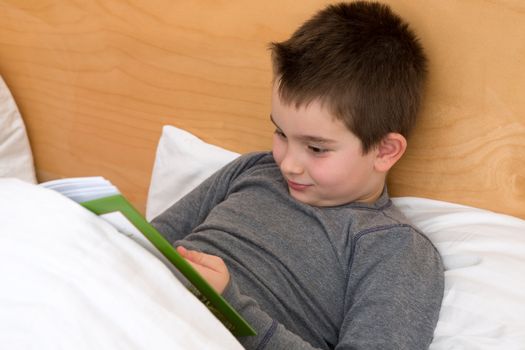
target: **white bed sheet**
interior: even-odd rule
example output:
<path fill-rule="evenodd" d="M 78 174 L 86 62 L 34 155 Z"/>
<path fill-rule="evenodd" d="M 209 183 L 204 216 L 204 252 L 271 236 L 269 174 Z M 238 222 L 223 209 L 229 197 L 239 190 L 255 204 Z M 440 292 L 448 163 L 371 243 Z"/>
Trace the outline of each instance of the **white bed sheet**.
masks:
<path fill-rule="evenodd" d="M 6 349 L 241 349 L 240 344 L 229 332 L 193 295 L 188 292 L 163 264 L 133 241 L 117 232 L 113 227 L 73 202 L 52 191 L 14 179 L 0 179 L 0 211 L 1 215 L 0 238 L 0 347 Z"/>

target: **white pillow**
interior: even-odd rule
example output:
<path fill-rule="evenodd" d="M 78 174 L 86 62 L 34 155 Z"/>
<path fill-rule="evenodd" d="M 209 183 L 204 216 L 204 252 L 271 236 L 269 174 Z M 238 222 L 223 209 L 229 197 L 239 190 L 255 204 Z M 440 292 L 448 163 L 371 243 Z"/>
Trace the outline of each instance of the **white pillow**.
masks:
<path fill-rule="evenodd" d="M 15 102 L 9 90 L 1 76 L 0 77 L 0 177 L 14 177 L 32 183 L 36 183 L 35 171 L 33 164 L 33 159 L 24 124 Z"/>
<path fill-rule="evenodd" d="M 445 268 L 445 294 L 439 319 L 431 349 L 470 349 L 474 350 L 503 349 L 510 350 L 524 349 L 525 337 L 525 220 L 455 204 L 419 198 L 404 197 L 392 199 L 395 203 L 415 225 L 421 229 L 437 247 L 443 257 Z M 153 218 L 209 175 L 235 157 L 237 154 L 199 140 L 187 132 L 166 126 L 159 145 L 151 189 L 148 199 L 149 218 Z"/>
<path fill-rule="evenodd" d="M 431 349 L 498 349 L 513 350 L 524 349 L 525 343 L 525 221 L 517 218 L 466 206 L 420 198 L 393 198 L 394 202 L 415 225 L 430 238 L 440 252 L 445 266 L 445 293 L 440 315 Z"/>
<path fill-rule="evenodd" d="M 151 220 L 161 213 L 224 165 L 236 158 L 239 154 L 205 142 L 188 132 L 172 126 L 164 126 L 158 145 L 151 179 L 146 208 L 146 219 Z"/>

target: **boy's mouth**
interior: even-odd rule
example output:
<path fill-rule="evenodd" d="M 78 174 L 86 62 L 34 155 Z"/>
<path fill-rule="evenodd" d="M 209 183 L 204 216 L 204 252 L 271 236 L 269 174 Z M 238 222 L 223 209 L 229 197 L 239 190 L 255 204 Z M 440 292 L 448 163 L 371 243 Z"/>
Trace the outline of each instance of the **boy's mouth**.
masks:
<path fill-rule="evenodd" d="M 287 179 L 287 182 L 290 189 L 297 191 L 303 191 L 312 185 L 301 184 Z"/>

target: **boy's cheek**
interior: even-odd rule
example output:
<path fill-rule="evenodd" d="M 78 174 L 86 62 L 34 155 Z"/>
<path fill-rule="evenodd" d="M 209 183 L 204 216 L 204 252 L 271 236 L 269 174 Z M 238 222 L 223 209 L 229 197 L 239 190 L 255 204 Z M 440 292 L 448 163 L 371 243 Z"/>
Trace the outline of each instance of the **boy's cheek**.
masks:
<path fill-rule="evenodd" d="M 279 166 L 283 158 L 284 150 L 282 143 L 280 140 L 276 139 L 278 137 L 274 136 L 272 149 L 272 153 L 275 161 Z"/>

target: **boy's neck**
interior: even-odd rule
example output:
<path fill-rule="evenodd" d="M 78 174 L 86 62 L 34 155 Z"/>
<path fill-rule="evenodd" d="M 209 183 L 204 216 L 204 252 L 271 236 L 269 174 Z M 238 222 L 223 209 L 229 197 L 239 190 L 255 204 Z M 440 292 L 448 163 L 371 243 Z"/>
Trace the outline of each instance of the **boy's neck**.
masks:
<path fill-rule="evenodd" d="M 376 202 L 381 196 L 384 190 L 384 182 L 382 186 L 378 186 L 375 190 L 365 197 L 356 201 L 356 202 L 361 203 L 372 204 Z"/>

